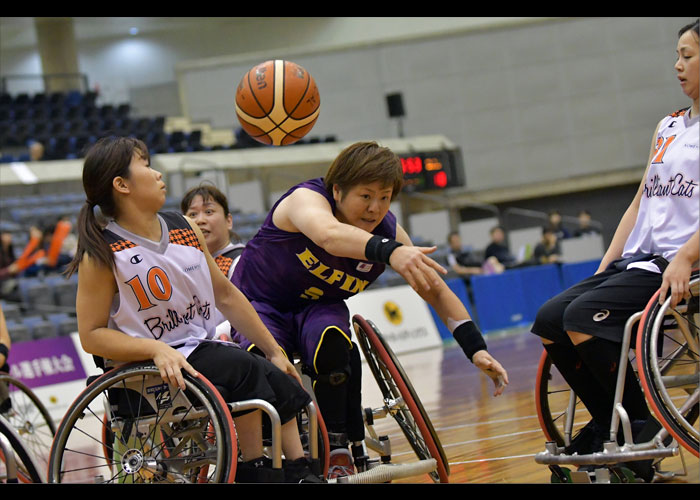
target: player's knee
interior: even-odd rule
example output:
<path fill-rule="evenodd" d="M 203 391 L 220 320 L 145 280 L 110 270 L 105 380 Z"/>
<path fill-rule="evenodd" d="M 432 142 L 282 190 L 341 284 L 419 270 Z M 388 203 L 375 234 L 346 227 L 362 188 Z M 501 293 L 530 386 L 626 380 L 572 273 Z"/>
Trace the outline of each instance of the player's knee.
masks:
<path fill-rule="evenodd" d="M 323 335 L 316 352 L 314 360 L 314 370 L 319 380 L 323 379 L 331 385 L 339 385 L 345 383 L 349 377 L 350 373 L 351 349 L 351 342 L 343 332 L 337 328 L 331 327 L 326 330 Z"/>
<path fill-rule="evenodd" d="M 538 310 L 535 319 L 535 324 L 540 325 L 545 325 L 549 326 L 554 325 L 561 324 L 564 306 L 555 298 L 549 300 L 542 305 Z"/>

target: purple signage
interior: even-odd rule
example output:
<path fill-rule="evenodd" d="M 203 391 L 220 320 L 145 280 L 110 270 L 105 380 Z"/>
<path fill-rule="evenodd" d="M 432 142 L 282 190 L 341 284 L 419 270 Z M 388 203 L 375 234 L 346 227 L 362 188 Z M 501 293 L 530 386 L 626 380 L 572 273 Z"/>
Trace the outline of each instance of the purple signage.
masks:
<path fill-rule="evenodd" d="M 44 339 L 28 342 L 13 343 L 11 352 L 8 361 L 10 368 L 10 375 L 18 379 L 30 388 L 45 386 L 82 379 L 87 377 L 71 336 Z"/>

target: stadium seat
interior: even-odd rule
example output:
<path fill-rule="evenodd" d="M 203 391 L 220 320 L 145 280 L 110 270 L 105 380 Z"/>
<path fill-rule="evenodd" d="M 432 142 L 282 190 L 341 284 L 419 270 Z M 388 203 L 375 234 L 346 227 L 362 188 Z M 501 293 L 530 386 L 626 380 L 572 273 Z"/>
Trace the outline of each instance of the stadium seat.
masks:
<path fill-rule="evenodd" d="M 47 320 L 53 324 L 55 328 L 57 335 L 62 336 L 70 335 L 72 333 L 77 332 L 77 318 L 70 316 L 66 313 L 56 313 L 47 315 Z"/>
<path fill-rule="evenodd" d="M 26 290 L 26 295 L 25 295 L 28 308 L 31 310 L 39 312 L 47 310 L 55 306 L 54 296 L 49 285 L 43 282 L 37 282 L 31 284 Z"/>
<path fill-rule="evenodd" d="M 21 342 L 29 341 L 33 340 L 32 334 L 30 328 L 26 325 L 21 322 L 12 320 L 8 320 L 6 323 L 9 335 L 13 344 Z"/>
<path fill-rule="evenodd" d="M 22 318 L 22 323 L 30 329 L 32 338 L 36 340 L 39 339 L 55 337 L 57 335 L 57 331 L 55 325 L 41 316 L 28 316 Z"/>
<path fill-rule="evenodd" d="M 20 309 L 16 304 L 4 301 L 3 300 L 0 304 L 2 308 L 3 314 L 5 317 L 6 321 L 14 321 L 16 322 L 21 320 L 21 313 Z"/>
<path fill-rule="evenodd" d="M 77 293 L 77 280 L 70 279 L 72 280 L 66 280 L 54 284 L 53 289 L 56 306 L 70 308 L 75 308 L 75 304 Z"/>

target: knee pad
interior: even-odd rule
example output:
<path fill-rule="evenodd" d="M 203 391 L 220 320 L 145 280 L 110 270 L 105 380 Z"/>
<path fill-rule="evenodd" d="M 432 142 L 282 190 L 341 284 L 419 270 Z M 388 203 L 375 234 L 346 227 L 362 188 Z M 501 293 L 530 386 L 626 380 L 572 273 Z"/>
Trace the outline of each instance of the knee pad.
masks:
<path fill-rule="evenodd" d="M 336 327 L 329 327 L 324 333 L 318 346 L 314 358 L 314 366 L 309 375 L 314 381 L 323 382 L 333 386 L 345 384 L 349 378 L 352 370 L 350 361 L 351 357 L 350 351 L 352 343 L 348 338 L 341 330 Z"/>

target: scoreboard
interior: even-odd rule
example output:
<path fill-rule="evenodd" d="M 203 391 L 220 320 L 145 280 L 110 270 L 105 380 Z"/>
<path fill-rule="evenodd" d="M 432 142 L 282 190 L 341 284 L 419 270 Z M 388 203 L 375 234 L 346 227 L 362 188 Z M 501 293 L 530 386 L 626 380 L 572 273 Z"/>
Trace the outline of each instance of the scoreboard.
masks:
<path fill-rule="evenodd" d="M 404 191 L 414 191 L 441 190 L 452 187 L 464 186 L 464 175 L 461 157 L 459 150 L 441 150 L 439 151 L 430 151 L 399 155 L 402 164 L 404 176 Z"/>

